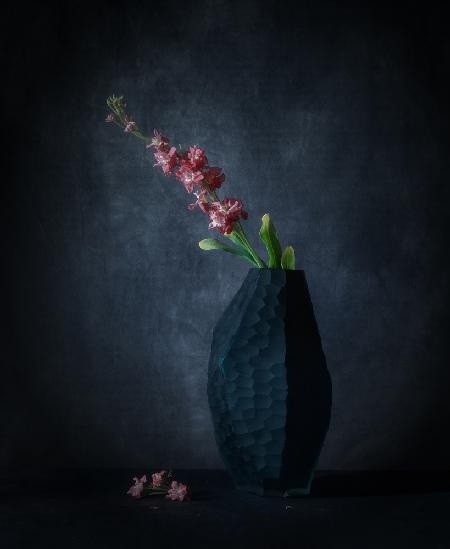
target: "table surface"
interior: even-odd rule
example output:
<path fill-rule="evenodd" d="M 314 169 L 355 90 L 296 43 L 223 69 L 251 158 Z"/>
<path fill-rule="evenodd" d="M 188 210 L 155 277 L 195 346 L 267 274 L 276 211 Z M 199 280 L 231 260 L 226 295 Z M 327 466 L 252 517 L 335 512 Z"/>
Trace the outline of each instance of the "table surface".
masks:
<path fill-rule="evenodd" d="M 175 479 L 190 484 L 194 496 L 191 502 L 173 502 L 160 497 L 152 497 L 136 500 L 126 495 L 132 476 L 152 471 L 108 470 L 25 471 L 0 471 L 0 549 L 21 548 L 120 548 L 193 547 L 197 548 L 238 547 L 328 549 L 350 548 L 379 549 L 392 548 L 450 549 L 450 472 L 318 472 L 313 482 L 311 495 L 297 498 L 272 498 L 237 492 L 225 471 L 201 470 L 174 470 Z"/>

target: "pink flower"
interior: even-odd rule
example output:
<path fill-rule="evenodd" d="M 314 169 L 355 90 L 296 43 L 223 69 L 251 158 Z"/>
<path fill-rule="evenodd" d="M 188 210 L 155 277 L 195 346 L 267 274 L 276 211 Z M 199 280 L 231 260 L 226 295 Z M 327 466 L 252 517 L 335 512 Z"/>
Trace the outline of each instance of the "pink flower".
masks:
<path fill-rule="evenodd" d="M 169 151 L 167 152 L 162 149 L 157 149 L 154 153 L 154 157 L 156 161 L 154 165 L 162 168 L 164 174 L 166 175 L 170 173 L 176 165 L 177 163 L 176 147 L 171 147 Z"/>
<path fill-rule="evenodd" d="M 163 470 L 158 473 L 153 473 L 152 476 L 152 484 L 154 487 L 158 487 L 162 485 L 165 480 L 167 475 L 167 470 Z"/>
<path fill-rule="evenodd" d="M 191 210 L 198 206 L 201 210 L 202 211 L 206 213 L 209 211 L 209 203 L 207 199 L 208 194 L 206 189 L 204 188 L 203 188 L 198 191 L 193 192 L 197 199 L 195 203 L 192 203 L 188 205 L 188 209 Z"/>
<path fill-rule="evenodd" d="M 154 129 L 154 135 L 150 143 L 146 145 L 147 148 L 154 147 L 157 149 L 161 149 L 166 150 L 169 141 L 167 137 L 163 136 L 161 130 Z"/>
<path fill-rule="evenodd" d="M 211 189 L 216 189 L 220 188 L 225 179 L 225 175 L 222 173 L 222 169 L 218 167 L 210 167 L 204 174 L 205 180 L 208 185 Z"/>
<path fill-rule="evenodd" d="M 108 114 L 105 120 L 105 122 L 109 123 L 114 122 L 115 118 L 114 120 L 114 116 L 111 112 L 110 114 Z"/>
<path fill-rule="evenodd" d="M 197 184 L 205 178 L 201 171 L 192 168 L 190 163 L 183 161 L 179 169 L 175 173 L 176 178 L 183 184 L 185 188 L 188 193 L 192 193 L 194 185 Z"/>
<path fill-rule="evenodd" d="M 189 489 L 186 484 L 179 483 L 173 480 L 166 496 L 168 498 L 175 501 L 186 501 L 190 499 L 190 493 Z"/>
<path fill-rule="evenodd" d="M 135 130 L 136 128 L 136 123 L 132 120 L 127 117 L 125 117 L 126 127 L 125 125 L 124 131 L 125 133 L 129 133 Z"/>
<path fill-rule="evenodd" d="M 189 165 L 190 163 L 188 156 L 188 151 L 179 150 L 178 156 L 180 163 L 185 163 Z"/>
<path fill-rule="evenodd" d="M 233 198 L 226 198 L 220 202 L 218 201 L 213 202 L 209 205 L 209 209 L 208 213 L 210 218 L 209 229 L 215 228 L 224 234 L 230 234 L 233 230 L 234 223 L 239 221 L 239 219 L 247 219 L 248 215 L 246 211 L 243 209 L 243 205 L 240 200 Z"/>
<path fill-rule="evenodd" d="M 195 170 L 201 169 L 207 165 L 207 158 L 205 155 L 205 151 L 197 146 L 192 146 L 194 147 L 190 147 L 189 151 L 187 154 L 187 156 L 192 168 Z"/>
<path fill-rule="evenodd" d="M 136 498 L 140 498 L 144 489 L 144 485 L 147 481 L 147 479 L 146 475 L 144 475 L 139 479 L 136 477 L 133 478 L 134 484 L 130 488 L 127 493 L 129 495 Z"/>

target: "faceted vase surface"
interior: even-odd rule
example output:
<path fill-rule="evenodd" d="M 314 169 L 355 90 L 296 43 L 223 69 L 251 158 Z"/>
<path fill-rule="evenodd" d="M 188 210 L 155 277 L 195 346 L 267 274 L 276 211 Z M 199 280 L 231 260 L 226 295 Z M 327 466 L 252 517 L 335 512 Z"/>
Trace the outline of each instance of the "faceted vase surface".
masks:
<path fill-rule="evenodd" d="M 331 381 L 322 347 L 304 272 L 266 269 L 250 269 L 243 283 L 215 327 L 213 335 L 208 373 L 208 397 L 217 445 L 225 465 L 237 488 L 262 495 L 278 495 L 283 496 L 308 494 L 313 474 L 329 425 L 331 409 Z"/>

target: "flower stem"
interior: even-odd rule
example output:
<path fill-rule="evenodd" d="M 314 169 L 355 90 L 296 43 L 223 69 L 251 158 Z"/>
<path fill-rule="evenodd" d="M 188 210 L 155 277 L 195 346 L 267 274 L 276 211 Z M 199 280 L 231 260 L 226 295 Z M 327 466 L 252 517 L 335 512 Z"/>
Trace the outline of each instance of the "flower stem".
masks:
<path fill-rule="evenodd" d="M 264 261 L 260 257 L 249 241 L 242 226 L 239 222 L 235 222 L 233 226 L 233 230 L 231 234 L 238 240 L 251 257 L 255 265 L 259 268 L 266 268 L 267 266 Z M 123 98 L 118 98 L 113 96 L 106 101 L 109 108 L 116 117 L 113 121 L 117 125 L 122 128 L 125 128 L 127 123 L 126 114 L 124 108 Z M 150 138 L 141 133 L 140 129 L 135 125 L 135 129 L 131 129 L 129 133 L 141 140 L 149 142 Z M 216 201 L 220 201 L 219 197 L 214 189 L 208 189 L 208 192 L 212 200 Z"/>
<path fill-rule="evenodd" d="M 255 263 L 258 268 L 264 268 L 267 266 L 264 262 L 259 256 L 251 244 L 246 235 L 240 223 L 238 222 L 234 224 L 233 232 L 237 237 L 241 241 L 252 257 Z"/>

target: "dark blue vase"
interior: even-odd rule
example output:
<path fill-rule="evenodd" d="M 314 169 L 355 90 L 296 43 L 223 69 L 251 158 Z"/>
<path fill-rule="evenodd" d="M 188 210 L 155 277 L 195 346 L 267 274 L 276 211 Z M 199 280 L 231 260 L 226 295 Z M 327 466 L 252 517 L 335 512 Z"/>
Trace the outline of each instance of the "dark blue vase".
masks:
<path fill-rule="evenodd" d="M 225 465 L 232 477 L 237 488 L 263 495 L 296 495 L 309 493 L 312 477 L 328 428 L 331 410 L 331 382 L 324 355 L 304 272 L 252 268 L 214 329 L 208 373 L 208 396 L 217 444 Z"/>

